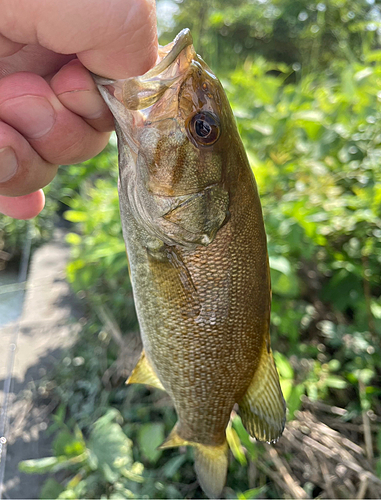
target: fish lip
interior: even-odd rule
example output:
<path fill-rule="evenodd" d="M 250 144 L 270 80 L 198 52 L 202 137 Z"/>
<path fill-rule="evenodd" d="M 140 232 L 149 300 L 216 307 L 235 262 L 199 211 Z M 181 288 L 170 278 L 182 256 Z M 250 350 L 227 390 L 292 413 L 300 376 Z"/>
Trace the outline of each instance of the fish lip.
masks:
<path fill-rule="evenodd" d="M 149 120 L 151 110 L 155 103 L 155 95 L 160 101 L 162 93 L 171 88 L 177 93 L 180 83 L 184 76 L 184 72 L 188 71 L 197 55 L 193 48 L 193 41 L 190 30 L 186 28 L 177 35 L 174 41 L 163 47 L 159 47 L 159 62 L 143 75 L 124 79 L 111 79 L 92 73 L 90 73 L 100 93 L 114 117 L 115 122 L 118 126 L 120 138 L 129 145 L 134 154 L 138 154 L 139 144 L 133 131 L 137 121 L 142 124 Z M 132 88 L 131 96 L 135 87 L 141 86 L 137 103 L 140 99 L 145 100 L 145 96 L 149 98 L 151 93 L 153 100 L 144 107 L 137 107 L 129 106 L 125 99 L 126 95 L 126 89 Z M 183 67 L 177 62 L 181 59 L 184 63 Z"/>
<path fill-rule="evenodd" d="M 92 72 L 90 72 L 90 74 L 92 77 L 97 86 L 100 86 L 105 87 L 113 84 L 118 80 L 110 79 L 103 77 Z"/>
<path fill-rule="evenodd" d="M 168 68 L 179 56 L 184 49 L 193 44 L 193 39 L 190 30 L 187 28 L 185 28 L 177 35 L 174 41 L 163 48 L 163 50 L 169 50 L 169 52 L 164 56 L 160 62 L 142 76 L 144 79 L 148 79 L 153 78 L 158 76 Z"/>
<path fill-rule="evenodd" d="M 159 63 L 145 73 L 140 78 L 147 79 L 157 77 L 169 67 L 179 56 L 184 49 L 193 44 L 193 39 L 189 29 L 185 28 L 177 35 L 174 41 L 163 48 L 163 50 L 169 50 Z M 120 80 L 106 78 L 91 72 L 90 73 L 97 86 L 106 87 L 107 91 L 111 94 L 109 86 L 114 84 Z M 139 78 L 139 77 L 130 77 L 133 78 Z M 125 81 L 130 79 L 127 78 Z"/>

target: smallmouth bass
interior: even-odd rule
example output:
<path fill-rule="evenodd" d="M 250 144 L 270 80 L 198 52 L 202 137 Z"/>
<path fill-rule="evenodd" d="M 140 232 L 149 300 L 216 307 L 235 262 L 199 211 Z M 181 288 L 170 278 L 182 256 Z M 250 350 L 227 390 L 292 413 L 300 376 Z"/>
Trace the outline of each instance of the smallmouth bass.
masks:
<path fill-rule="evenodd" d="M 210 498 L 220 496 L 225 483 L 228 464 L 228 448 L 225 431 L 234 405 L 238 403 L 242 422 L 252 437 L 269 442 L 277 440 L 284 430 L 286 408 L 271 350 L 269 336 L 271 289 L 265 230 L 257 187 L 244 150 L 229 103 L 220 82 L 195 51 L 189 30 L 183 30 L 174 41 L 159 50 L 160 62 L 143 76 L 115 82 L 94 76 L 99 89 L 114 116 L 119 150 L 119 192 L 121 217 L 136 307 L 144 349 L 140 359 L 127 382 L 147 384 L 167 391 L 173 401 L 179 420 L 161 448 L 189 445 L 195 449 L 195 468 L 201 487 Z"/>

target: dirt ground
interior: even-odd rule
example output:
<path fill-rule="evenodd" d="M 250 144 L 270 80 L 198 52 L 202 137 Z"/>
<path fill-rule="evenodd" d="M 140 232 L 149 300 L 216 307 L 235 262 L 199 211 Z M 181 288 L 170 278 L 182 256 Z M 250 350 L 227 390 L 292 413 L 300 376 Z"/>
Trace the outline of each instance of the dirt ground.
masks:
<path fill-rule="evenodd" d="M 39 248 L 33 253 L 30 264 L 23 310 L 19 324 L 15 322 L 0 329 L 1 344 L 0 359 L 0 401 L 3 406 L 3 393 L 12 344 L 16 344 L 15 358 L 11 391 L 9 396 L 7 442 L 4 483 L 2 494 L 3 498 L 20 499 L 37 499 L 46 476 L 28 475 L 18 472 L 18 463 L 23 460 L 43 457 L 51 455 L 51 439 L 45 432 L 48 426 L 48 420 L 51 409 L 48 401 L 41 396 L 36 403 L 36 384 L 61 356 L 63 351 L 74 342 L 80 330 L 81 310 L 65 279 L 65 267 L 69 257 L 69 249 L 65 242 L 65 229 L 57 228 L 51 241 Z"/>

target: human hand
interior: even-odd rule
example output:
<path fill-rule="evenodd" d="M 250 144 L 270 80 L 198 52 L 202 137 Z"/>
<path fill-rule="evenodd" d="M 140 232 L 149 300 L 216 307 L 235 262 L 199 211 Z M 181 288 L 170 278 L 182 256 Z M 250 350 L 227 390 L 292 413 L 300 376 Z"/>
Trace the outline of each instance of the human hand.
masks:
<path fill-rule="evenodd" d="M 155 64 L 157 56 L 157 40 L 155 6 L 154 0 L 66 0 L 62 2 L 47 0 L 0 0 L 0 212 L 15 218 L 25 219 L 35 217 L 44 207 L 44 196 L 41 188 L 48 184 L 55 176 L 59 164 L 79 163 L 96 155 L 106 146 L 113 123 L 112 116 L 97 90 L 88 70 L 105 77 L 117 79 L 142 74 Z"/>

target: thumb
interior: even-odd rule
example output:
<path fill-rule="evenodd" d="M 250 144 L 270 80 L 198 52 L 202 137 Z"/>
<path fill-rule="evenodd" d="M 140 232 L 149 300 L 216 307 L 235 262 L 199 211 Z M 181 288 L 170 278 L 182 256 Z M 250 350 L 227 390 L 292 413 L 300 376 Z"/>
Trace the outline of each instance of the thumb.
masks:
<path fill-rule="evenodd" d="M 0 0 L 0 43 L 2 37 L 20 44 L 38 45 L 60 54 L 76 54 L 83 64 L 91 71 L 106 77 L 119 79 L 142 74 L 154 65 L 157 57 L 157 38 L 155 0 L 66 0 L 60 3 L 49 0 Z"/>

